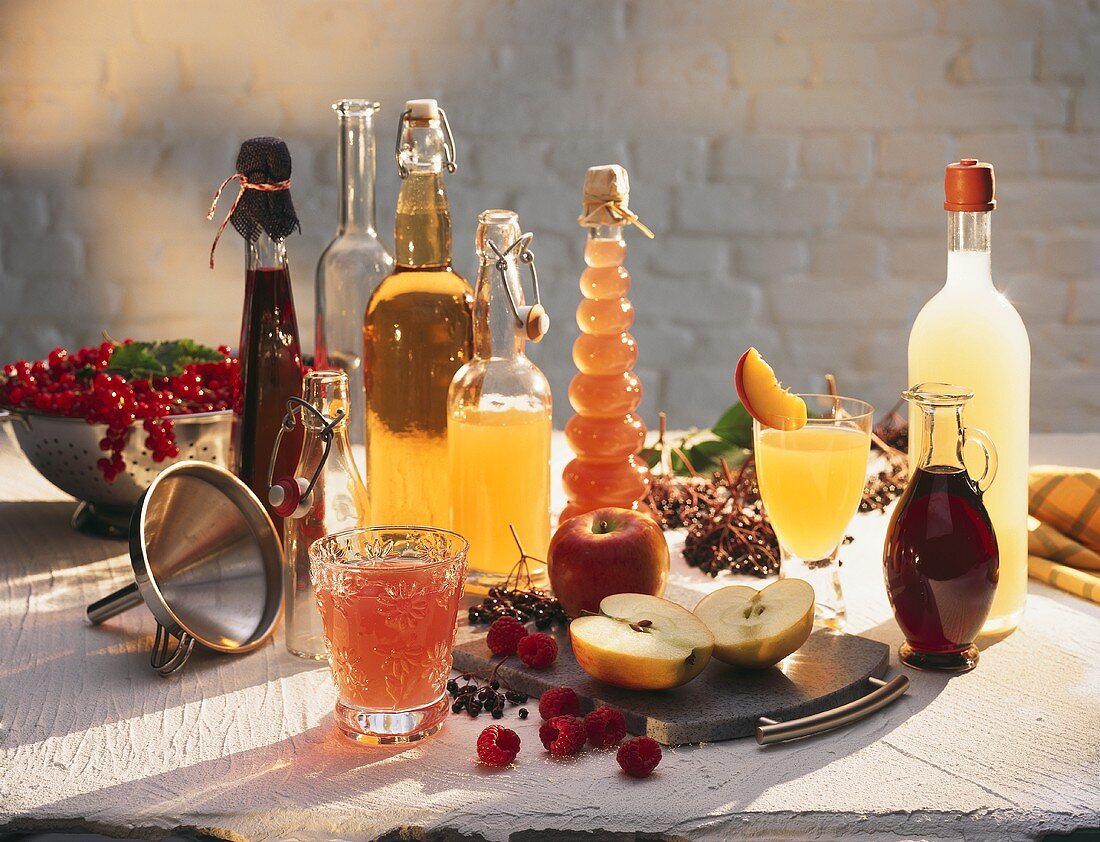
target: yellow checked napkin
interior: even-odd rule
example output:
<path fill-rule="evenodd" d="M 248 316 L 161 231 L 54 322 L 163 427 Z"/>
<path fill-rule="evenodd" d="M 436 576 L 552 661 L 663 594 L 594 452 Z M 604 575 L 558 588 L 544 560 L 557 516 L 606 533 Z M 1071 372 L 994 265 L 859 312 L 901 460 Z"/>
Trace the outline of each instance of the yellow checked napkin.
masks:
<path fill-rule="evenodd" d="M 1029 573 L 1032 577 L 1100 604 L 1100 481 L 1100 471 L 1058 466 L 1038 466 L 1029 472 Z"/>

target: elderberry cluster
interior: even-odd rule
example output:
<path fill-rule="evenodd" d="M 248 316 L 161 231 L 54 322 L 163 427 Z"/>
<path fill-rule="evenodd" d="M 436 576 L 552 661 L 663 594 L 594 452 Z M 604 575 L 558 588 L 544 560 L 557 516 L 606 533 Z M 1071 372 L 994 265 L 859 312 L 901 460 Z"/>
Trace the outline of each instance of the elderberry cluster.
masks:
<path fill-rule="evenodd" d="M 490 589 L 486 598 L 469 609 L 468 616 L 469 622 L 474 625 L 483 624 L 487 625 L 502 617 L 512 617 L 524 623 L 533 621 L 537 629 L 544 631 L 549 629 L 556 623 L 564 626 L 568 624 L 569 619 L 558 600 L 540 589 L 509 589 L 498 587 Z"/>
<path fill-rule="evenodd" d="M 501 682 L 494 678 L 483 684 L 473 680 L 470 674 L 460 677 L 465 682 L 460 685 L 458 680 L 450 679 L 447 684 L 447 690 L 453 701 L 450 709 L 455 713 L 467 712 L 469 716 L 475 718 L 483 712 L 488 712 L 495 720 L 503 717 L 506 705 L 518 705 L 528 702 L 528 695 L 509 688 L 501 689 Z M 521 720 L 528 716 L 526 708 L 520 708 L 519 713 Z"/>

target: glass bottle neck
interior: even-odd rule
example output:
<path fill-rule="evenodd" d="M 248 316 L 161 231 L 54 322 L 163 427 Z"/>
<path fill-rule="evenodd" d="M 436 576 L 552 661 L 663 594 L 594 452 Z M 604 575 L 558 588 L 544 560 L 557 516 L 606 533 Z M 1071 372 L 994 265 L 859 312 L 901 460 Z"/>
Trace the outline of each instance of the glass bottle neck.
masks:
<path fill-rule="evenodd" d="M 338 235 L 359 234 L 376 235 L 375 212 L 376 150 L 373 113 L 367 111 L 349 114 L 338 114 L 340 137 L 337 160 L 339 183 L 341 187 L 338 222 Z"/>
<path fill-rule="evenodd" d="M 254 271 L 264 269 L 287 269 L 287 259 L 284 239 L 274 240 L 262 229 L 255 241 L 249 242 L 246 257 L 246 271 Z"/>
<path fill-rule="evenodd" d="M 964 402 L 955 404 L 943 405 L 919 405 L 922 421 L 921 432 L 920 460 L 916 468 L 933 467 L 944 467 L 963 470 L 965 466 L 963 459 L 963 416 Z"/>
<path fill-rule="evenodd" d="M 518 324 L 508 299 L 508 289 L 518 308 L 524 306 L 525 302 L 517 260 L 511 255 L 505 259 L 505 269 L 503 274 L 497 269 L 495 256 L 490 260 L 483 255 L 480 261 L 474 308 L 474 351 L 477 358 L 508 359 L 525 356 L 526 336 L 522 326 Z"/>
<path fill-rule="evenodd" d="M 625 224 L 601 225 L 587 227 L 588 235 L 588 240 L 609 240 L 619 242 L 625 247 L 624 231 L 626 226 Z"/>
<path fill-rule="evenodd" d="M 349 419 L 348 415 L 350 406 L 349 395 L 349 380 L 345 372 L 320 370 L 311 372 L 306 376 L 304 386 L 304 400 L 329 420 L 334 419 L 341 409 L 344 413 L 344 418 L 338 423 L 333 425 L 333 429 L 337 431 L 348 428 Z M 302 422 L 306 429 L 320 431 L 325 424 L 313 413 L 303 409 L 301 413 Z"/>
<path fill-rule="evenodd" d="M 992 286 L 991 259 L 991 212 L 948 212 L 948 234 L 949 244 L 947 282 L 949 286 L 981 287 Z"/>

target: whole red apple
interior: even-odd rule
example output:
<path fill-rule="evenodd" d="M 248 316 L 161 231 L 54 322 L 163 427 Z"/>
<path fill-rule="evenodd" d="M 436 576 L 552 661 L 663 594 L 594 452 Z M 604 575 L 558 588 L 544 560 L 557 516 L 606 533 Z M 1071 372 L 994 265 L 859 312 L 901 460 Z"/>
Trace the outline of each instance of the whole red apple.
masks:
<path fill-rule="evenodd" d="M 559 526 L 549 546 L 547 562 L 551 587 L 566 613 L 576 619 L 583 611 L 598 612 L 600 601 L 611 594 L 634 593 L 663 596 L 669 573 L 669 553 L 663 533 L 654 520 L 636 511 L 622 508 L 602 508 L 573 517 Z"/>

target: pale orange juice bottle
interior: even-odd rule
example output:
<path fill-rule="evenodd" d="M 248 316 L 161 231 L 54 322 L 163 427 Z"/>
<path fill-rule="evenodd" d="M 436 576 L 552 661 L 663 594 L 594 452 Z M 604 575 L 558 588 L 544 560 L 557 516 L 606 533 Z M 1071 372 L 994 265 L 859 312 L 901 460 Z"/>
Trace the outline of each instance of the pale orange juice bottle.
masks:
<path fill-rule="evenodd" d="M 551 391 L 546 378 L 524 353 L 527 341 L 540 341 L 550 322 L 539 302 L 536 278 L 534 305 L 527 305 L 521 281 L 520 264 L 535 267 L 529 246 L 532 235 L 521 233 L 518 216 L 511 210 L 488 210 L 480 214 L 476 238 L 479 266 L 474 305 L 474 357 L 454 375 L 448 397 L 448 445 L 451 486 L 451 528 L 470 541 L 468 589 L 482 592 L 506 582 L 519 558 L 518 538 L 526 554 L 544 560 L 550 539 L 550 479 Z M 546 566 L 534 561 L 525 572 L 539 580 Z"/>

